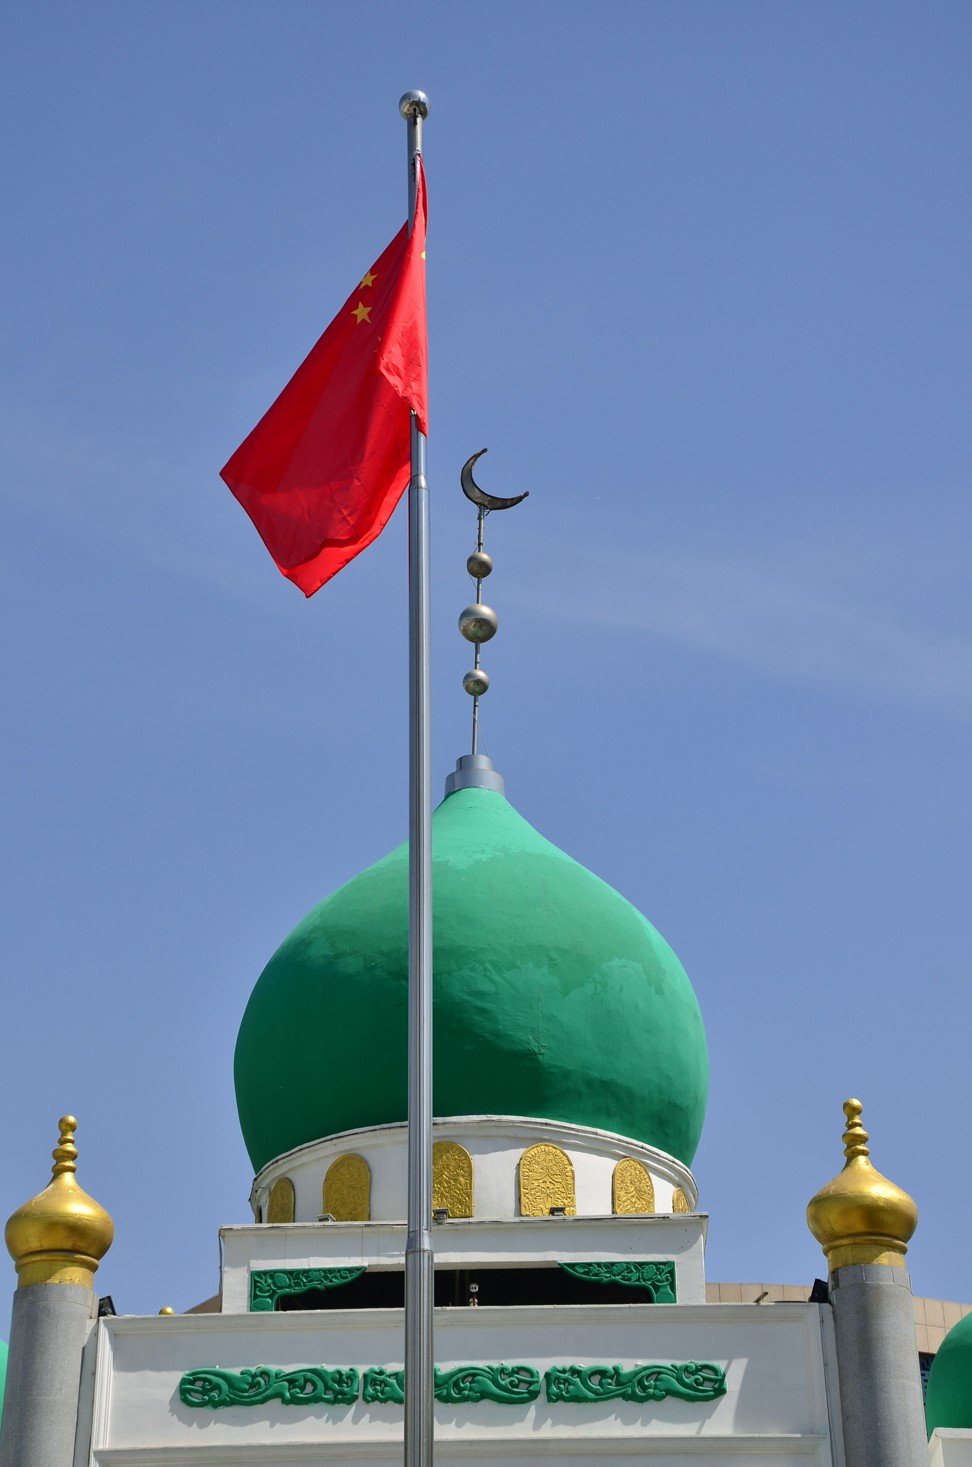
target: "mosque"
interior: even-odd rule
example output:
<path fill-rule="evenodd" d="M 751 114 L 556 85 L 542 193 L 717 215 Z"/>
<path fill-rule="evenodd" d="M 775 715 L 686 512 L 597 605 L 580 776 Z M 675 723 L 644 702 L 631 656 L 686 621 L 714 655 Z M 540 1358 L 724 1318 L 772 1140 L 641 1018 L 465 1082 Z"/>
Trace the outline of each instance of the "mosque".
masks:
<path fill-rule="evenodd" d="M 932 1364 L 925 1415 L 906 1251 L 918 1219 L 914 1201 L 873 1166 L 859 1101 L 844 1103 L 844 1166 L 810 1201 L 806 1219 L 827 1260 L 827 1280 L 803 1295 L 728 1296 L 705 1280 L 707 1224 L 692 1163 L 705 1117 L 709 1066 L 701 1012 L 687 974 L 664 938 L 626 899 L 532 828 L 507 799 L 502 778 L 482 753 L 461 757 L 433 818 L 435 1033 L 433 1187 L 435 1230 L 435 1457 L 442 1467 L 527 1467 L 564 1459 L 578 1467 L 619 1467 L 642 1458 L 662 1467 L 757 1464 L 769 1467 L 972 1467 L 972 1313 L 952 1328 Z M 406 1170 L 407 848 L 402 845 L 317 905 L 271 956 L 243 1011 L 234 1064 L 239 1118 L 253 1167 L 249 1219 L 220 1229 L 221 1290 L 209 1308 L 147 1317 L 105 1315 L 93 1284 L 114 1232 L 110 1217 L 78 1184 L 74 1117 L 62 1117 L 50 1184 L 9 1218 L 5 1237 L 17 1271 L 0 1451 L 0 1467 L 372 1467 L 402 1458 Z"/>
<path fill-rule="evenodd" d="M 706 1302 L 706 1227 L 691 1166 L 707 1107 L 707 1052 L 701 1014 L 687 975 L 667 942 L 623 897 L 541 836 L 516 812 L 488 758 L 464 756 L 434 817 L 436 1032 L 434 1183 L 436 1230 L 436 1455 L 441 1462 L 528 1463 L 562 1457 L 606 1467 L 636 1457 L 686 1467 L 719 1462 L 856 1467 L 972 1464 L 972 1314 L 949 1334 L 931 1371 L 927 1447 L 911 1292 L 903 1258 L 918 1216 L 913 1201 L 872 1166 L 858 1102 L 845 1103 L 845 1167 L 811 1200 L 807 1218 L 829 1261 L 829 1283 L 807 1302 Z M 145 1467 L 386 1462 L 401 1452 L 405 1184 L 406 847 L 400 847 L 312 909 L 265 966 L 243 1014 L 235 1058 L 240 1122 L 254 1168 L 250 1221 L 221 1229 L 221 1289 L 214 1312 L 100 1318 L 93 1276 L 112 1239 L 112 1220 L 78 1185 L 73 1117 L 63 1117 L 50 1185 L 11 1216 L 5 1235 L 18 1272 L 0 1453 L 2 1467 Z"/>

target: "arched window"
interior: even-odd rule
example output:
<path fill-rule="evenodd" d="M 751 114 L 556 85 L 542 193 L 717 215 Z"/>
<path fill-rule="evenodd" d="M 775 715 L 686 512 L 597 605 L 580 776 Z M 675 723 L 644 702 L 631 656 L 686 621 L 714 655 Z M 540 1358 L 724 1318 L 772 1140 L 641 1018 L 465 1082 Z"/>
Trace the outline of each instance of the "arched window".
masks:
<path fill-rule="evenodd" d="M 673 1190 L 672 1207 L 672 1212 L 676 1214 L 683 1213 L 687 1214 L 691 1212 L 691 1208 L 684 1192 L 679 1186 Z"/>
<path fill-rule="evenodd" d="M 519 1191 L 520 1213 L 524 1216 L 548 1216 L 553 1208 L 563 1208 L 565 1215 L 575 1216 L 575 1191 L 573 1166 L 568 1156 L 558 1146 L 542 1143 L 528 1148 L 521 1156 L 519 1164 Z"/>
<path fill-rule="evenodd" d="M 336 1221 L 370 1221 L 370 1206 L 371 1172 L 367 1161 L 358 1154 L 348 1153 L 336 1158 L 327 1170 L 323 1186 L 323 1212 L 331 1214 Z"/>
<path fill-rule="evenodd" d="M 624 1158 L 618 1162 L 614 1169 L 612 1183 L 612 1210 L 615 1215 L 654 1213 L 655 1208 L 654 1189 L 650 1174 L 641 1162 L 632 1158 Z"/>
<path fill-rule="evenodd" d="M 440 1141 L 433 1144 L 432 1209 L 446 1209 L 450 1218 L 468 1218 L 473 1216 L 473 1172 L 472 1159 L 464 1147 L 453 1141 Z"/>
<path fill-rule="evenodd" d="M 275 1181 L 271 1187 L 266 1207 L 265 1221 L 269 1224 L 284 1223 L 292 1223 L 295 1218 L 295 1190 L 293 1182 L 286 1176 Z"/>

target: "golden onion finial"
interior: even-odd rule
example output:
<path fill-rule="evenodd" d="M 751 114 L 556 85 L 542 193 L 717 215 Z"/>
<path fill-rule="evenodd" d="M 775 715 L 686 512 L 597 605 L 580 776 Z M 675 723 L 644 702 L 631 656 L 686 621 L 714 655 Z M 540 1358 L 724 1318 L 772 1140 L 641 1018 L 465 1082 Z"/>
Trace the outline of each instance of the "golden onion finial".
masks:
<path fill-rule="evenodd" d="M 7 1247 L 16 1264 L 19 1286 L 41 1283 L 65 1283 L 91 1286 L 94 1273 L 113 1240 L 114 1226 L 110 1215 L 81 1188 L 76 1179 L 77 1147 L 74 1140 L 77 1124 L 75 1117 L 66 1114 L 59 1119 L 59 1141 L 53 1152 L 52 1179 L 46 1188 L 16 1211 L 7 1222 L 5 1233 Z"/>
<path fill-rule="evenodd" d="M 902 1267 L 908 1243 L 917 1226 L 918 1210 L 912 1198 L 874 1168 L 870 1161 L 869 1136 L 861 1121 L 863 1107 L 859 1100 L 849 1098 L 843 1105 L 846 1122 L 843 1137 L 845 1162 L 843 1170 L 814 1196 L 807 1208 L 807 1224 L 827 1257 L 831 1272 L 850 1264 L 881 1264 Z"/>

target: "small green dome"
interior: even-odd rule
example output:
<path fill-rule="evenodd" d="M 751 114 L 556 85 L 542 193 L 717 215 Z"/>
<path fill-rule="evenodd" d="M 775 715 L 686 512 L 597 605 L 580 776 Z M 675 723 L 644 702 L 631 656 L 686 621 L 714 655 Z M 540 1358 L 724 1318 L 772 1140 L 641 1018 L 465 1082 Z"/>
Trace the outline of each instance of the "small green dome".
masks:
<path fill-rule="evenodd" d="M 433 816 L 434 994 L 434 1109 L 436 1115 L 501 1114 L 543 1118 L 607 1129 L 651 1144 L 690 1164 L 700 1136 L 707 1098 L 708 1066 L 703 1024 L 695 995 L 677 956 L 644 917 L 617 892 L 539 835 L 495 790 L 464 787 L 446 798 Z M 241 1024 L 235 1056 L 236 1093 L 242 1130 L 255 1170 L 291 1148 L 349 1129 L 406 1120 L 407 845 L 403 845 L 316 906 L 271 957 L 252 994 Z"/>
<path fill-rule="evenodd" d="M 950 1329 L 932 1363 L 928 1381 L 925 1406 L 927 1427 L 929 1435 L 938 1427 L 945 1428 L 972 1429 L 972 1314 L 968 1314 Z"/>

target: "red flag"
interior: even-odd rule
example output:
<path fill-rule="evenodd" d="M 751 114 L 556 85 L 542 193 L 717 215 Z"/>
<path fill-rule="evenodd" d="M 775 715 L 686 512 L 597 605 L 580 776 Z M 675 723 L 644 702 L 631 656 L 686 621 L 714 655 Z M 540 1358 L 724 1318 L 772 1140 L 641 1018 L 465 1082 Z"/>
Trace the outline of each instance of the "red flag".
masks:
<path fill-rule="evenodd" d="M 421 430 L 427 432 L 427 351 L 425 259 L 427 213 L 424 172 L 419 158 L 414 228 L 405 225 L 370 269 L 273 404 L 221 471 L 221 476 L 250 517 L 279 569 L 309 597 L 375 539 L 387 523 L 410 478 L 410 410 L 415 410 Z"/>

